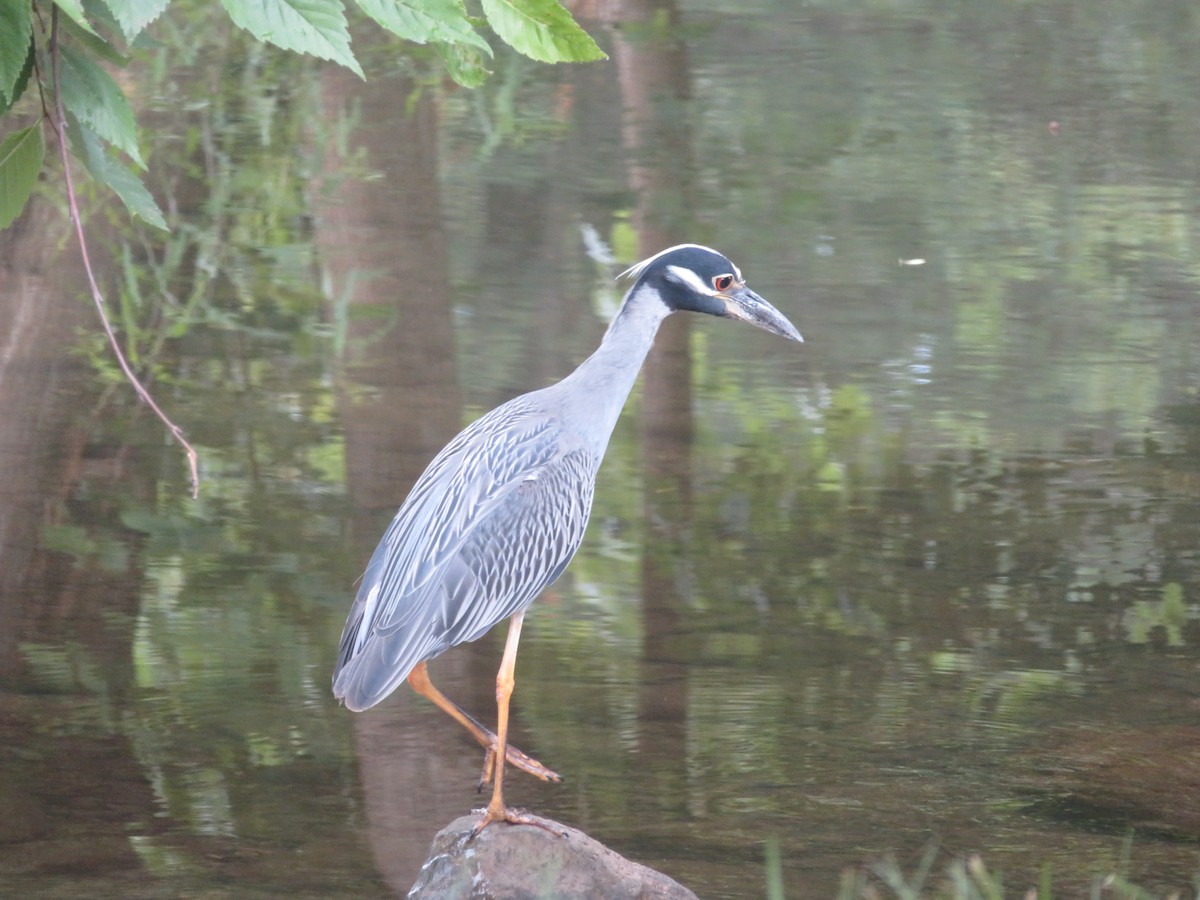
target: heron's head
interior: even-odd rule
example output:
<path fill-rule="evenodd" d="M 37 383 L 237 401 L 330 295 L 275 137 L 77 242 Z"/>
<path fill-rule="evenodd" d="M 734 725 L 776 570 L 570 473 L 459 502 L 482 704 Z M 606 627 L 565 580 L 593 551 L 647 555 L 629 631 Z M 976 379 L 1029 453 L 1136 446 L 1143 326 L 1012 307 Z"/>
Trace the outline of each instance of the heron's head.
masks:
<path fill-rule="evenodd" d="M 803 340 L 797 329 L 770 303 L 747 287 L 740 271 L 727 257 L 712 249 L 694 244 L 684 244 L 669 248 L 633 266 L 622 275 L 637 278 L 633 290 L 643 286 L 653 289 L 670 310 L 687 310 L 741 320 L 773 333 L 798 342 Z"/>

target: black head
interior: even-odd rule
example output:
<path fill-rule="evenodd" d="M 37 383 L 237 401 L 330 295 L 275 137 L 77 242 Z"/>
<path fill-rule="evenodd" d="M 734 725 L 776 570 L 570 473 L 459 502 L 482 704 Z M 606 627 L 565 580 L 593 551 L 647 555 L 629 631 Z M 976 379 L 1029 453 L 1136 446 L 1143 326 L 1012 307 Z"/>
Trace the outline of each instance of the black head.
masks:
<path fill-rule="evenodd" d="M 800 334 L 786 318 L 768 302 L 747 287 L 739 269 L 725 255 L 701 245 L 685 244 L 669 248 L 635 265 L 623 274 L 637 278 L 631 293 L 644 287 L 652 289 L 671 311 L 686 310 L 745 321 L 771 332 L 796 341 L 802 341 Z"/>

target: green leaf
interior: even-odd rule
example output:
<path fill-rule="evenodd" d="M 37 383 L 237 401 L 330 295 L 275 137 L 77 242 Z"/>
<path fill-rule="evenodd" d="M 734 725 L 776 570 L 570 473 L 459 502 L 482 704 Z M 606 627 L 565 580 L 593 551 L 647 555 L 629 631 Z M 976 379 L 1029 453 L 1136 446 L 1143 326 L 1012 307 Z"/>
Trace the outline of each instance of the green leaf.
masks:
<path fill-rule="evenodd" d="M 154 198 L 135 174 L 119 160 L 109 155 L 99 136 L 84 124 L 72 116 L 68 116 L 68 129 L 74 154 L 80 158 L 93 178 L 112 189 L 122 201 L 131 214 L 142 219 L 148 224 L 165 231 L 169 230 L 164 217 Z"/>
<path fill-rule="evenodd" d="M 65 35 L 70 40 L 59 40 L 62 46 L 70 45 L 77 48 L 81 47 L 94 56 L 117 67 L 124 67 L 128 62 L 128 58 L 115 47 L 95 32 L 85 31 L 69 19 L 60 19 L 60 36 Z M 119 29 L 113 21 L 111 30 L 115 32 Z M 106 19 L 111 22 L 111 17 L 105 12 Z"/>
<path fill-rule="evenodd" d="M 62 46 L 60 53 L 60 79 L 63 102 L 69 112 L 92 129 L 99 137 L 126 153 L 142 170 L 146 167 L 138 149 L 136 128 L 132 111 L 122 91 L 110 75 L 85 54 L 70 46 Z"/>
<path fill-rule="evenodd" d="M 462 0 L 356 0 L 360 9 L 385 29 L 402 38 L 420 44 L 430 43 L 465 44 L 492 55 L 492 48 L 474 29 Z"/>
<path fill-rule="evenodd" d="M 523 54 L 541 62 L 582 62 L 607 58 L 589 35 L 578 26 L 568 12 L 555 0 L 482 0 L 482 7 L 490 25 L 504 41 Z"/>
<path fill-rule="evenodd" d="M 92 24 L 97 34 L 117 35 L 122 34 L 120 27 L 106 3 L 101 0 L 82 0 L 83 10 L 88 22 Z M 75 30 L 79 30 L 77 25 Z"/>
<path fill-rule="evenodd" d="M 28 0 L 0 0 L 0 99 L 7 100 L 9 106 L 15 99 L 15 89 L 28 56 L 32 33 L 32 27 L 30 15 L 31 6 Z"/>
<path fill-rule="evenodd" d="M 433 45 L 435 50 L 443 60 L 448 72 L 454 81 L 465 87 L 476 88 L 485 82 L 490 72 L 484 65 L 482 55 L 473 47 L 462 44 L 449 44 L 440 42 Z"/>
<path fill-rule="evenodd" d="M 45 149 L 40 122 L 30 127 L 14 132 L 0 141 L 0 229 L 8 227 L 20 213 L 36 184 L 42 164 Z"/>
<path fill-rule="evenodd" d="M 104 4 L 111 13 L 126 41 L 131 43 L 143 29 L 164 12 L 169 4 L 170 0 L 104 0 Z"/>
<path fill-rule="evenodd" d="M 341 0 L 221 0 L 234 23 L 258 39 L 292 51 L 309 54 L 339 63 L 362 77 L 363 73 L 349 46 L 349 34 Z"/>
<path fill-rule="evenodd" d="M 27 86 L 34 67 L 36 49 L 32 37 L 29 42 L 24 64 L 10 90 L 11 91 L 7 99 L 0 98 L 0 115 L 7 113 L 22 96 Z"/>
<path fill-rule="evenodd" d="M 96 34 L 93 28 L 86 18 L 82 5 L 81 0 L 54 0 L 54 5 L 66 15 L 81 28 L 90 33 Z"/>

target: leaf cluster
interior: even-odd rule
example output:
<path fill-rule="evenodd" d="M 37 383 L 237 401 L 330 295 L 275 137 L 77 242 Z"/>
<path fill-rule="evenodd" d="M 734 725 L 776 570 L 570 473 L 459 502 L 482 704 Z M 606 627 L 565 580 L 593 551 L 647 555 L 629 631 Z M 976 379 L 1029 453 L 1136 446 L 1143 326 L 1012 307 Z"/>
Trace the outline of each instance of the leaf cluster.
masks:
<path fill-rule="evenodd" d="M 132 215 L 157 228 L 167 229 L 166 219 L 140 177 L 147 167 L 140 150 L 133 109 L 110 69 L 124 66 L 139 47 L 150 42 L 145 30 L 166 12 L 172 0 L 0 0 L 0 117 L 11 117 L 32 83 L 41 101 L 41 116 L 33 123 L 0 137 L 0 228 L 8 227 L 20 213 L 36 185 L 45 155 L 44 127 L 66 131 L 72 153 L 95 179 L 118 195 Z M 351 47 L 350 18 L 361 14 L 401 40 L 431 46 L 443 60 L 450 78 L 467 87 L 479 86 L 489 74 L 486 62 L 494 52 L 481 30 L 485 28 L 521 53 L 541 62 L 590 61 L 605 55 L 556 0 L 480 0 L 480 15 L 471 15 L 463 0 L 355 0 L 351 9 L 345 0 L 221 0 L 221 7 L 235 25 L 263 43 L 337 63 L 364 77 L 363 70 Z"/>

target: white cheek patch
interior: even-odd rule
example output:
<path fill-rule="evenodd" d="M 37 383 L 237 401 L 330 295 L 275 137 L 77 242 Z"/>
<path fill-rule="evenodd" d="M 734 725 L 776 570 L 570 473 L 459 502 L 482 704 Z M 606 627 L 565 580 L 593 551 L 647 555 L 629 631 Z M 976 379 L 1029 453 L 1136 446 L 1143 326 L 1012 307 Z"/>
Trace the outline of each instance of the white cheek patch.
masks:
<path fill-rule="evenodd" d="M 705 296 L 715 296 L 718 292 L 708 285 L 693 270 L 677 266 L 669 266 L 665 269 L 672 279 L 686 285 L 696 293 Z"/>

